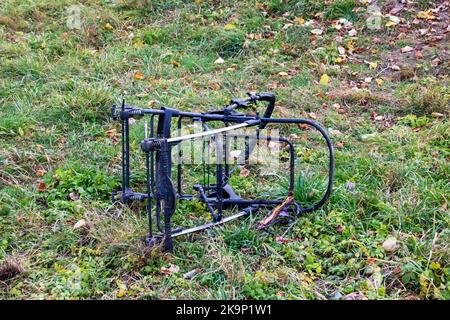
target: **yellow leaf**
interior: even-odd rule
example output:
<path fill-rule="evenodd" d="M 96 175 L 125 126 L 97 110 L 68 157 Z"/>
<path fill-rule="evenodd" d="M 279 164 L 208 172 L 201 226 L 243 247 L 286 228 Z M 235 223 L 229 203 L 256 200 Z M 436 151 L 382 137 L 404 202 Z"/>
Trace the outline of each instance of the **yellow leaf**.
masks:
<path fill-rule="evenodd" d="M 141 72 L 135 72 L 133 76 L 134 78 L 134 79 L 138 80 L 142 80 L 144 78 L 144 74 Z"/>
<path fill-rule="evenodd" d="M 279 71 L 278 75 L 284 77 L 288 76 L 288 73 L 286 72 L 282 72 L 284 71 L 280 72 Z"/>
<path fill-rule="evenodd" d="M 105 29 L 110 31 L 114 29 L 114 28 L 110 23 L 106 23 L 104 27 Z"/>
<path fill-rule="evenodd" d="M 377 62 L 366 62 L 369 64 L 369 68 L 372 69 L 376 69 L 378 65 Z"/>
<path fill-rule="evenodd" d="M 305 23 L 305 19 L 304 21 L 303 17 L 298 17 L 294 18 L 294 20 L 295 24 L 299 25 L 303 25 Z"/>
<path fill-rule="evenodd" d="M 125 296 L 126 292 L 124 289 L 120 289 L 117 293 L 117 295 L 116 293 L 117 298 L 123 298 L 121 297 Z"/>
<path fill-rule="evenodd" d="M 344 61 L 345 60 L 341 57 L 337 57 L 335 60 L 335 63 L 338 64 L 342 64 Z"/>
<path fill-rule="evenodd" d="M 328 85 L 329 81 L 329 76 L 327 74 L 323 74 L 321 77 L 319 82 L 320 84 L 325 86 Z"/>
<path fill-rule="evenodd" d="M 228 25 L 227 23 L 224 27 L 224 30 L 231 30 L 236 29 L 236 26 L 234 24 L 230 23 Z"/>
<path fill-rule="evenodd" d="M 417 17 L 418 18 L 420 19 L 433 20 L 437 18 L 432 14 L 431 8 L 430 10 L 424 11 L 422 11 L 418 12 Z"/>
<path fill-rule="evenodd" d="M 439 263 L 435 262 L 431 262 L 430 265 L 430 269 L 435 270 L 439 270 L 441 267 Z"/>
<path fill-rule="evenodd" d="M 400 24 L 401 19 L 396 16 L 390 15 L 389 17 L 389 21 L 384 25 L 387 27 L 391 27 L 397 25 L 399 22 Z"/>
<path fill-rule="evenodd" d="M 172 63 L 172 65 L 176 68 L 180 67 L 181 65 L 179 61 L 175 60 L 173 60 Z"/>
<path fill-rule="evenodd" d="M 18 129 L 18 133 L 22 138 L 25 134 L 24 130 L 20 127 Z"/>
<path fill-rule="evenodd" d="M 378 78 L 376 78 L 375 81 L 378 85 L 382 85 L 384 82 L 382 79 Z"/>
<path fill-rule="evenodd" d="M 135 47 L 139 49 L 143 47 L 144 45 L 143 41 L 142 40 L 138 38 L 137 40 L 136 38 L 135 44 L 134 42 Z"/>
<path fill-rule="evenodd" d="M 354 45 L 354 42 L 350 40 L 350 41 L 347 42 L 346 47 L 347 51 L 351 53 L 355 52 L 356 49 Z"/>
<path fill-rule="evenodd" d="M 388 21 L 385 25 L 387 27 L 391 27 L 396 25 L 398 23 L 396 23 L 392 21 Z"/>

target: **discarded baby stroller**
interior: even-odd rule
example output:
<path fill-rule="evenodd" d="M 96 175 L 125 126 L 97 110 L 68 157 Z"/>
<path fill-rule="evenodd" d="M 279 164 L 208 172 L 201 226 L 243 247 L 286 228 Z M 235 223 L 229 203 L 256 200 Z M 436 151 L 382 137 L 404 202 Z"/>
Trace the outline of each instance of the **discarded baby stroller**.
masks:
<path fill-rule="evenodd" d="M 112 106 L 113 118 L 121 121 L 122 131 L 122 190 L 113 192 L 113 201 L 128 203 L 135 201 L 145 201 L 148 219 L 148 235 L 145 240 L 149 246 L 164 242 L 166 250 L 173 251 L 173 238 L 222 224 L 248 215 L 264 208 L 274 208 L 258 224 L 258 228 L 266 228 L 275 222 L 281 216 L 290 214 L 295 216 L 318 209 L 326 202 L 332 192 L 334 164 L 334 154 L 332 142 L 323 128 L 313 121 L 305 119 L 287 118 L 271 118 L 275 105 L 275 95 L 271 93 L 249 94 L 247 99 L 234 99 L 222 109 L 206 112 L 188 112 L 165 107 L 158 109 L 145 109 L 127 105 L 123 101 L 121 107 Z M 290 139 L 284 136 L 261 135 L 261 133 L 269 124 L 274 126 L 281 124 L 308 126 L 317 129 L 325 140 L 329 154 L 327 188 L 321 199 L 310 207 L 303 207 L 295 201 L 295 185 L 294 180 L 296 155 L 294 145 Z M 289 164 L 287 194 L 281 199 L 244 199 L 237 194 L 230 182 L 232 175 L 251 160 L 252 154 L 260 143 L 269 143 L 274 141 L 284 145 L 287 150 Z M 146 117 L 144 128 L 144 138 L 139 146 L 145 157 L 145 192 L 135 192 L 130 186 L 130 119 Z M 171 221 L 177 205 L 177 201 L 194 200 L 203 202 L 211 217 L 211 222 L 188 228 L 173 228 Z M 183 159 L 186 153 L 181 146 L 183 142 L 196 141 L 201 141 L 194 153 L 199 159 L 202 179 L 191 186 L 196 194 L 185 193 L 182 180 L 184 169 Z M 254 106 L 263 101 L 266 107 L 262 117 L 257 113 L 251 115 L 237 111 Z M 238 156 L 234 155 L 237 161 L 231 161 L 231 144 L 239 139 L 243 142 L 243 147 Z M 229 215 L 224 215 L 225 208 L 237 208 L 239 212 Z M 220 128 L 211 128 L 212 124 L 222 123 Z M 215 164 L 210 162 L 213 148 Z M 192 133 L 193 127 L 198 128 L 197 132 Z M 240 133 L 243 129 L 247 130 L 245 134 Z M 174 130 L 177 134 L 171 135 Z"/>

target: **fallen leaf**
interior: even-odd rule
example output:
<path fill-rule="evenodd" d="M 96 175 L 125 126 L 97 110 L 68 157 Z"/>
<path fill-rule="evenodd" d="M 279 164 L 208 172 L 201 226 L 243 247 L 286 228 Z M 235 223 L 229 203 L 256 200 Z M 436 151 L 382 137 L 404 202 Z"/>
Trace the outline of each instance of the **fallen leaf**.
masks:
<path fill-rule="evenodd" d="M 285 238 L 281 236 L 277 236 L 276 238 L 276 242 L 279 244 L 286 244 L 290 242 L 292 242 L 292 240 L 287 238 Z"/>
<path fill-rule="evenodd" d="M 379 63 L 375 62 L 366 61 L 364 62 L 368 64 L 370 69 L 376 69 L 378 65 L 378 64 Z"/>
<path fill-rule="evenodd" d="M 149 100 L 147 103 L 148 106 L 151 107 L 155 106 L 158 102 L 157 100 Z"/>
<path fill-rule="evenodd" d="M 433 9 L 430 9 L 426 11 L 421 11 L 417 13 L 416 17 L 419 19 L 431 20 L 435 20 L 437 18 L 433 15 L 432 10 Z"/>
<path fill-rule="evenodd" d="M 365 134 L 361 135 L 361 140 L 365 142 L 369 142 L 372 141 L 378 136 L 377 133 L 371 133 L 369 134 Z"/>
<path fill-rule="evenodd" d="M 110 23 L 106 23 L 104 27 L 105 27 L 105 29 L 110 31 L 114 29 L 114 28 Z"/>
<path fill-rule="evenodd" d="M 240 176 L 243 177 L 247 177 L 250 173 L 250 171 L 246 168 L 242 168 L 240 171 Z"/>
<path fill-rule="evenodd" d="M 236 29 L 236 26 L 234 25 L 235 24 L 229 23 L 224 26 L 224 30 L 232 30 Z"/>
<path fill-rule="evenodd" d="M 111 129 L 106 131 L 106 136 L 110 138 L 114 138 L 118 136 L 119 135 L 116 129 Z"/>
<path fill-rule="evenodd" d="M 401 52 L 404 53 L 406 53 L 414 50 L 413 48 L 409 46 L 404 46 L 406 47 L 401 48 Z"/>
<path fill-rule="evenodd" d="M 117 293 L 116 296 L 117 298 L 121 298 L 125 296 L 126 292 L 124 289 L 120 289 Z"/>
<path fill-rule="evenodd" d="M 400 23 L 401 19 L 399 17 L 392 15 L 390 15 L 389 18 L 390 22 L 395 23 L 393 24 L 397 24 Z"/>
<path fill-rule="evenodd" d="M 280 84 L 278 82 L 274 82 L 272 83 L 267 86 L 268 90 L 274 90 L 280 87 Z"/>
<path fill-rule="evenodd" d="M 282 72 L 278 72 L 278 75 L 284 77 L 288 76 L 288 73 L 283 71 Z"/>
<path fill-rule="evenodd" d="M 392 21 L 387 21 L 389 22 L 386 22 L 385 26 L 389 28 L 390 27 L 392 27 L 396 25 L 397 24 Z"/>
<path fill-rule="evenodd" d="M 78 193 L 74 192 L 70 192 L 69 194 L 69 198 L 73 201 L 76 201 L 80 199 L 80 195 Z"/>
<path fill-rule="evenodd" d="M 315 113 L 311 112 L 307 113 L 307 115 L 312 119 L 317 119 L 317 117 Z"/>
<path fill-rule="evenodd" d="M 303 25 L 305 23 L 305 19 L 304 21 L 303 17 L 297 17 L 295 18 L 294 19 L 294 23 L 298 25 Z"/>
<path fill-rule="evenodd" d="M 432 112 L 434 113 L 431 113 L 431 116 L 434 118 L 440 118 L 444 117 L 444 114 L 436 112 Z"/>
<path fill-rule="evenodd" d="M 332 105 L 332 109 L 333 108 L 337 110 L 341 108 L 340 104 L 338 103 L 333 103 Z"/>
<path fill-rule="evenodd" d="M 220 57 L 218 58 L 213 62 L 216 64 L 223 64 L 225 62 L 223 58 Z"/>
<path fill-rule="evenodd" d="M 231 65 L 230 67 L 225 70 L 229 71 L 235 71 L 237 67 L 237 65 L 235 64 Z"/>
<path fill-rule="evenodd" d="M 294 69 L 289 69 L 288 72 L 289 75 L 293 76 L 297 74 L 298 72 L 298 70 Z"/>
<path fill-rule="evenodd" d="M 47 171 L 45 168 L 41 167 L 40 167 L 36 170 L 36 174 L 39 178 L 40 177 L 44 176 Z"/>
<path fill-rule="evenodd" d="M 354 191 L 356 186 L 356 184 L 354 182 L 350 181 L 349 180 L 346 184 L 346 187 L 347 191 Z"/>
<path fill-rule="evenodd" d="M 336 59 L 335 57 L 335 63 L 338 64 L 342 64 L 344 61 L 345 60 L 341 57 L 337 57 Z"/>
<path fill-rule="evenodd" d="M 208 87 L 213 90 L 217 90 L 216 91 L 220 89 L 221 88 L 219 83 L 215 82 L 211 83 L 210 83 Z"/>
<path fill-rule="evenodd" d="M 415 58 L 419 59 L 423 58 L 423 55 L 421 51 L 416 51 L 415 54 Z"/>
<path fill-rule="evenodd" d="M 200 269 L 196 268 L 197 269 L 194 269 L 188 272 L 184 273 L 183 278 L 186 279 L 190 279 L 194 276 L 199 273 Z"/>
<path fill-rule="evenodd" d="M 323 31 L 322 29 L 312 29 L 310 32 L 313 34 L 318 35 L 322 35 Z"/>
<path fill-rule="evenodd" d="M 366 296 L 363 293 L 359 292 L 355 292 L 348 294 L 342 299 L 347 300 L 368 300 Z"/>
<path fill-rule="evenodd" d="M 324 86 L 327 86 L 329 83 L 329 76 L 327 74 L 323 74 L 320 79 L 319 83 Z"/>
<path fill-rule="evenodd" d="M 330 130 L 328 130 L 330 134 L 330 135 L 335 136 L 342 136 L 343 134 L 342 132 L 336 129 L 337 130 L 330 128 L 328 129 Z"/>
<path fill-rule="evenodd" d="M 22 138 L 25 134 L 24 130 L 20 127 L 18 129 L 18 133 Z"/>
<path fill-rule="evenodd" d="M 87 224 L 85 220 L 83 219 L 79 220 L 73 227 L 73 229 L 79 229 L 85 227 Z"/>
<path fill-rule="evenodd" d="M 436 58 L 432 60 L 431 63 L 432 66 L 438 66 L 441 62 L 442 61 L 438 58 Z"/>
<path fill-rule="evenodd" d="M 43 182 L 39 182 L 37 190 L 40 192 L 42 192 L 46 190 L 46 184 Z"/>
<path fill-rule="evenodd" d="M 179 272 L 180 268 L 177 266 L 171 263 L 170 263 L 168 268 L 166 267 L 161 267 L 160 272 L 163 274 L 170 274 Z"/>
<path fill-rule="evenodd" d="M 138 80 L 142 80 L 144 78 L 144 74 L 141 72 L 135 72 L 133 76 L 134 79 Z"/>
<path fill-rule="evenodd" d="M 176 60 L 172 60 L 172 64 L 175 68 L 179 68 L 181 65 L 181 63 L 180 62 Z"/>
<path fill-rule="evenodd" d="M 135 40 L 134 45 L 135 47 L 139 49 L 143 47 L 144 45 L 144 44 L 142 40 L 138 38 L 138 39 Z"/>
<path fill-rule="evenodd" d="M 357 33 L 356 29 L 351 29 L 348 33 L 349 36 L 353 36 L 352 37 L 357 35 Z"/>
<path fill-rule="evenodd" d="M 427 34 L 430 30 L 429 28 L 424 28 L 426 29 L 420 29 L 418 30 L 420 34 L 421 35 L 423 36 Z"/>
<path fill-rule="evenodd" d="M 284 30 L 286 30 L 290 27 L 294 25 L 291 23 L 286 23 L 282 28 Z"/>
<path fill-rule="evenodd" d="M 397 239 L 394 237 L 388 237 L 383 243 L 382 245 L 383 249 L 387 252 L 394 252 L 397 248 Z"/>
<path fill-rule="evenodd" d="M 356 51 L 356 47 L 354 46 L 354 42 L 351 40 L 346 43 L 346 48 L 349 53 L 352 53 Z"/>
<path fill-rule="evenodd" d="M 381 85 L 385 82 L 381 79 L 379 78 L 376 78 L 375 81 L 377 84 L 377 85 Z"/>

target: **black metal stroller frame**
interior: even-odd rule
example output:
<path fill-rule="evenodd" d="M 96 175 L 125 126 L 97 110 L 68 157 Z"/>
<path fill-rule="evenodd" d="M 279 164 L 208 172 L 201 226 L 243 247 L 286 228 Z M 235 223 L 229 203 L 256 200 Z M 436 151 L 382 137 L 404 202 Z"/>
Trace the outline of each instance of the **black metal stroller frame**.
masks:
<path fill-rule="evenodd" d="M 334 170 L 334 154 L 332 142 L 324 129 L 314 121 L 297 118 L 271 118 L 275 105 L 275 95 L 271 93 L 249 94 L 247 99 L 232 99 L 229 105 L 219 110 L 207 112 L 187 112 L 165 107 L 158 110 L 140 108 L 122 103 L 120 108 L 112 107 L 113 118 L 121 121 L 122 133 L 122 191 L 113 191 L 112 200 L 127 203 L 135 201 L 145 201 L 148 219 L 148 235 L 145 240 L 148 245 L 154 245 L 163 241 L 168 252 L 173 250 L 173 238 L 222 224 L 247 215 L 263 207 L 274 207 L 271 213 L 260 222 L 259 226 L 263 228 L 274 222 L 280 212 L 292 211 L 297 214 L 309 212 L 319 209 L 328 199 L 332 190 Z M 262 140 L 269 141 L 276 139 L 289 147 L 290 164 L 289 181 L 289 191 L 286 200 L 272 199 L 243 199 L 237 196 L 228 182 L 231 175 L 240 164 L 232 165 L 228 163 L 229 149 L 223 141 L 224 134 L 241 128 L 255 128 L 255 134 L 246 137 L 245 151 L 242 156 L 244 162 L 248 160 L 257 143 Z M 294 192 L 295 154 L 293 142 L 284 137 L 261 136 L 259 132 L 269 124 L 301 124 L 311 126 L 320 132 L 326 142 L 329 153 L 328 184 L 322 199 L 306 209 L 294 201 Z M 215 170 L 215 183 L 211 184 L 208 177 L 208 182 L 198 183 L 192 187 L 199 195 L 182 194 L 182 164 L 180 160 L 182 156 L 180 142 L 205 137 L 213 137 L 216 143 L 218 159 Z M 141 193 L 133 191 L 130 185 L 130 119 L 144 116 L 150 116 L 150 134 L 145 122 L 145 136 L 141 143 L 141 150 L 145 153 L 146 181 L 146 191 Z M 171 222 L 178 200 L 191 200 L 197 199 L 203 202 L 211 215 L 212 222 L 191 228 L 172 228 Z M 172 120 L 176 120 L 178 132 L 182 129 L 182 120 L 187 118 L 200 122 L 203 128 L 203 132 L 185 135 L 171 136 Z M 237 109 L 246 108 L 260 101 L 266 102 L 267 106 L 262 117 L 257 113 L 253 115 L 237 112 Z M 224 207 L 236 206 L 240 209 L 239 213 L 224 217 L 223 213 Z M 217 129 L 210 129 L 207 123 L 212 121 L 224 122 L 225 127 Z M 178 146 L 178 163 L 172 163 L 172 149 Z M 172 178 L 172 168 L 176 164 L 177 177 L 175 182 Z M 158 118 L 155 131 L 155 118 Z"/>

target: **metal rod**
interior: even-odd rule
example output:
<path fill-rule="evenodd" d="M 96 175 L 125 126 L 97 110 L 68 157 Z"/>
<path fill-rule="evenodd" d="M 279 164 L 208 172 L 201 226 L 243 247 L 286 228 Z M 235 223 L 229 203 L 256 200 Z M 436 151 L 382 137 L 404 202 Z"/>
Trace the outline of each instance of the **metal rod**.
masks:
<path fill-rule="evenodd" d="M 252 126 L 259 124 L 261 122 L 258 120 L 247 121 L 249 122 L 240 123 L 235 125 L 222 128 L 218 129 L 214 129 L 207 131 L 191 134 L 183 136 L 168 138 L 167 141 L 169 143 L 174 143 L 196 138 L 201 137 L 214 135 L 220 133 L 229 131 L 234 130 L 245 127 Z"/>
<path fill-rule="evenodd" d="M 225 223 L 239 218 L 245 216 L 249 215 L 252 211 L 251 209 L 246 209 L 248 210 L 243 210 L 233 215 L 224 218 L 218 221 L 214 221 L 203 225 L 182 230 L 172 233 L 172 238 L 178 237 L 184 235 L 191 233 L 196 232 L 207 229 L 208 228 L 220 225 Z"/>

